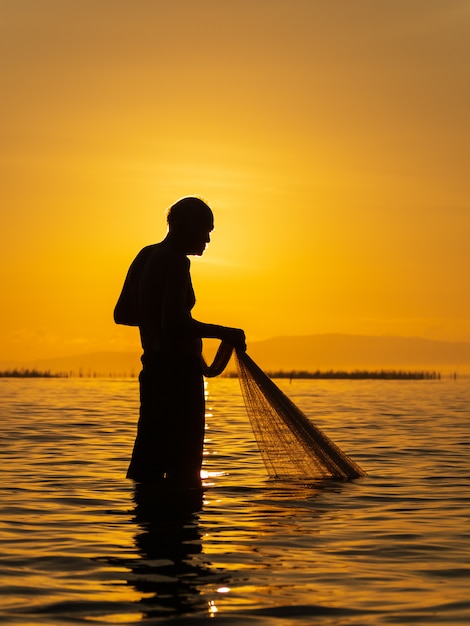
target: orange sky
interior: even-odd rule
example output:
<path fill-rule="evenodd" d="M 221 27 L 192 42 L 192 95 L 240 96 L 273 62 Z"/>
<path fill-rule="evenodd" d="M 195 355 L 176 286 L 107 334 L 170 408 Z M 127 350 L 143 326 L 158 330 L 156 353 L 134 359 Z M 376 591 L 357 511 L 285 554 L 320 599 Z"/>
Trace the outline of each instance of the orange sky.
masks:
<path fill-rule="evenodd" d="M 470 191 L 469 187 L 470 7 L 468 0 L 355 0 L 224 0 L 0 0 L 1 96 L 1 253 L 0 362 L 102 350 L 136 349 L 138 341 L 136 330 L 113 325 L 112 310 L 130 261 L 140 248 L 165 236 L 164 209 L 182 195 L 201 194 L 213 208 L 217 220 L 212 242 L 203 259 L 193 261 L 193 278 L 198 299 L 194 315 L 201 320 L 244 327 L 249 341 L 278 335 L 332 332 L 403 335 L 470 341 Z"/>

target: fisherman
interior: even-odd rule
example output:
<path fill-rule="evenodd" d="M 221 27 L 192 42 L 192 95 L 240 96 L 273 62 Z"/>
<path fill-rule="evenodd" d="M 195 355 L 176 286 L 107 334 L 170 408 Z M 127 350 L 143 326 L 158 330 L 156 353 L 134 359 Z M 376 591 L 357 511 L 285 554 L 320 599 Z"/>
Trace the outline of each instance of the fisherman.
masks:
<path fill-rule="evenodd" d="M 205 408 L 202 366 L 202 338 L 217 338 L 241 351 L 246 350 L 245 335 L 241 329 L 200 322 L 193 319 L 191 313 L 195 300 L 190 273 L 190 262 L 186 255 L 202 256 L 209 241 L 214 225 L 213 212 L 201 198 L 185 197 L 176 202 L 167 212 L 168 233 L 162 242 L 144 247 L 129 268 L 122 292 L 114 311 L 115 323 L 139 326 L 143 352 L 142 359 L 142 370 L 139 376 L 140 390 L 140 411 L 136 438 L 127 477 L 138 483 L 164 484 L 171 489 L 186 488 L 200 488 L 205 422 Z"/>

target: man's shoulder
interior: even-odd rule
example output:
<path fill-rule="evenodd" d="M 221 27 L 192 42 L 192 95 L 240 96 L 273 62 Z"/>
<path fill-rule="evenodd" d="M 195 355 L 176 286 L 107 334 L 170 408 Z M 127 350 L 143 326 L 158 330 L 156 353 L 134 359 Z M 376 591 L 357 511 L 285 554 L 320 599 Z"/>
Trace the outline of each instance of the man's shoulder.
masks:
<path fill-rule="evenodd" d="M 163 265 L 170 266 L 181 269 L 188 269 L 190 266 L 190 262 L 186 255 L 170 246 L 161 243 L 148 246 L 141 250 L 139 254 L 148 261 L 148 265 L 152 266 L 155 265 Z"/>

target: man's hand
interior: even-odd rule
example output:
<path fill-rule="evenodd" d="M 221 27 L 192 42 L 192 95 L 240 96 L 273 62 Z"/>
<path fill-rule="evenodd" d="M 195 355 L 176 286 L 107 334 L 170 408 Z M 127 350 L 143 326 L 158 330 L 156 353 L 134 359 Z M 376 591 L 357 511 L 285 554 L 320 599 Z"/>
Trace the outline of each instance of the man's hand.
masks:
<path fill-rule="evenodd" d="M 246 340 L 244 331 L 241 329 L 225 327 L 224 331 L 224 335 L 222 338 L 225 342 L 233 346 L 237 350 L 246 351 Z"/>

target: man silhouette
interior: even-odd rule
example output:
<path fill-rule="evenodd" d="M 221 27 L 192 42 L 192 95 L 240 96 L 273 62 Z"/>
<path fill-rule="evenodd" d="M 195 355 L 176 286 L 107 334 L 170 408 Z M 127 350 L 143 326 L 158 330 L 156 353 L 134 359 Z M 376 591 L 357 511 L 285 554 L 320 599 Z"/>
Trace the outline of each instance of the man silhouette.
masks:
<path fill-rule="evenodd" d="M 202 463 L 205 420 L 205 410 L 202 368 L 202 338 L 218 338 L 240 350 L 246 349 L 244 332 L 240 329 L 199 322 L 193 319 L 191 313 L 195 300 L 190 273 L 190 262 L 186 255 L 203 255 L 215 223 L 212 212 L 204 201 L 195 197 L 186 197 L 173 204 L 167 212 L 168 232 L 163 241 L 146 247 L 139 253 L 129 268 L 122 292 L 114 311 L 115 323 L 139 326 L 143 351 L 140 378 L 140 412 L 135 443 L 127 476 L 139 483 L 163 484 L 171 488 L 199 488 L 201 484 L 200 472 Z"/>

